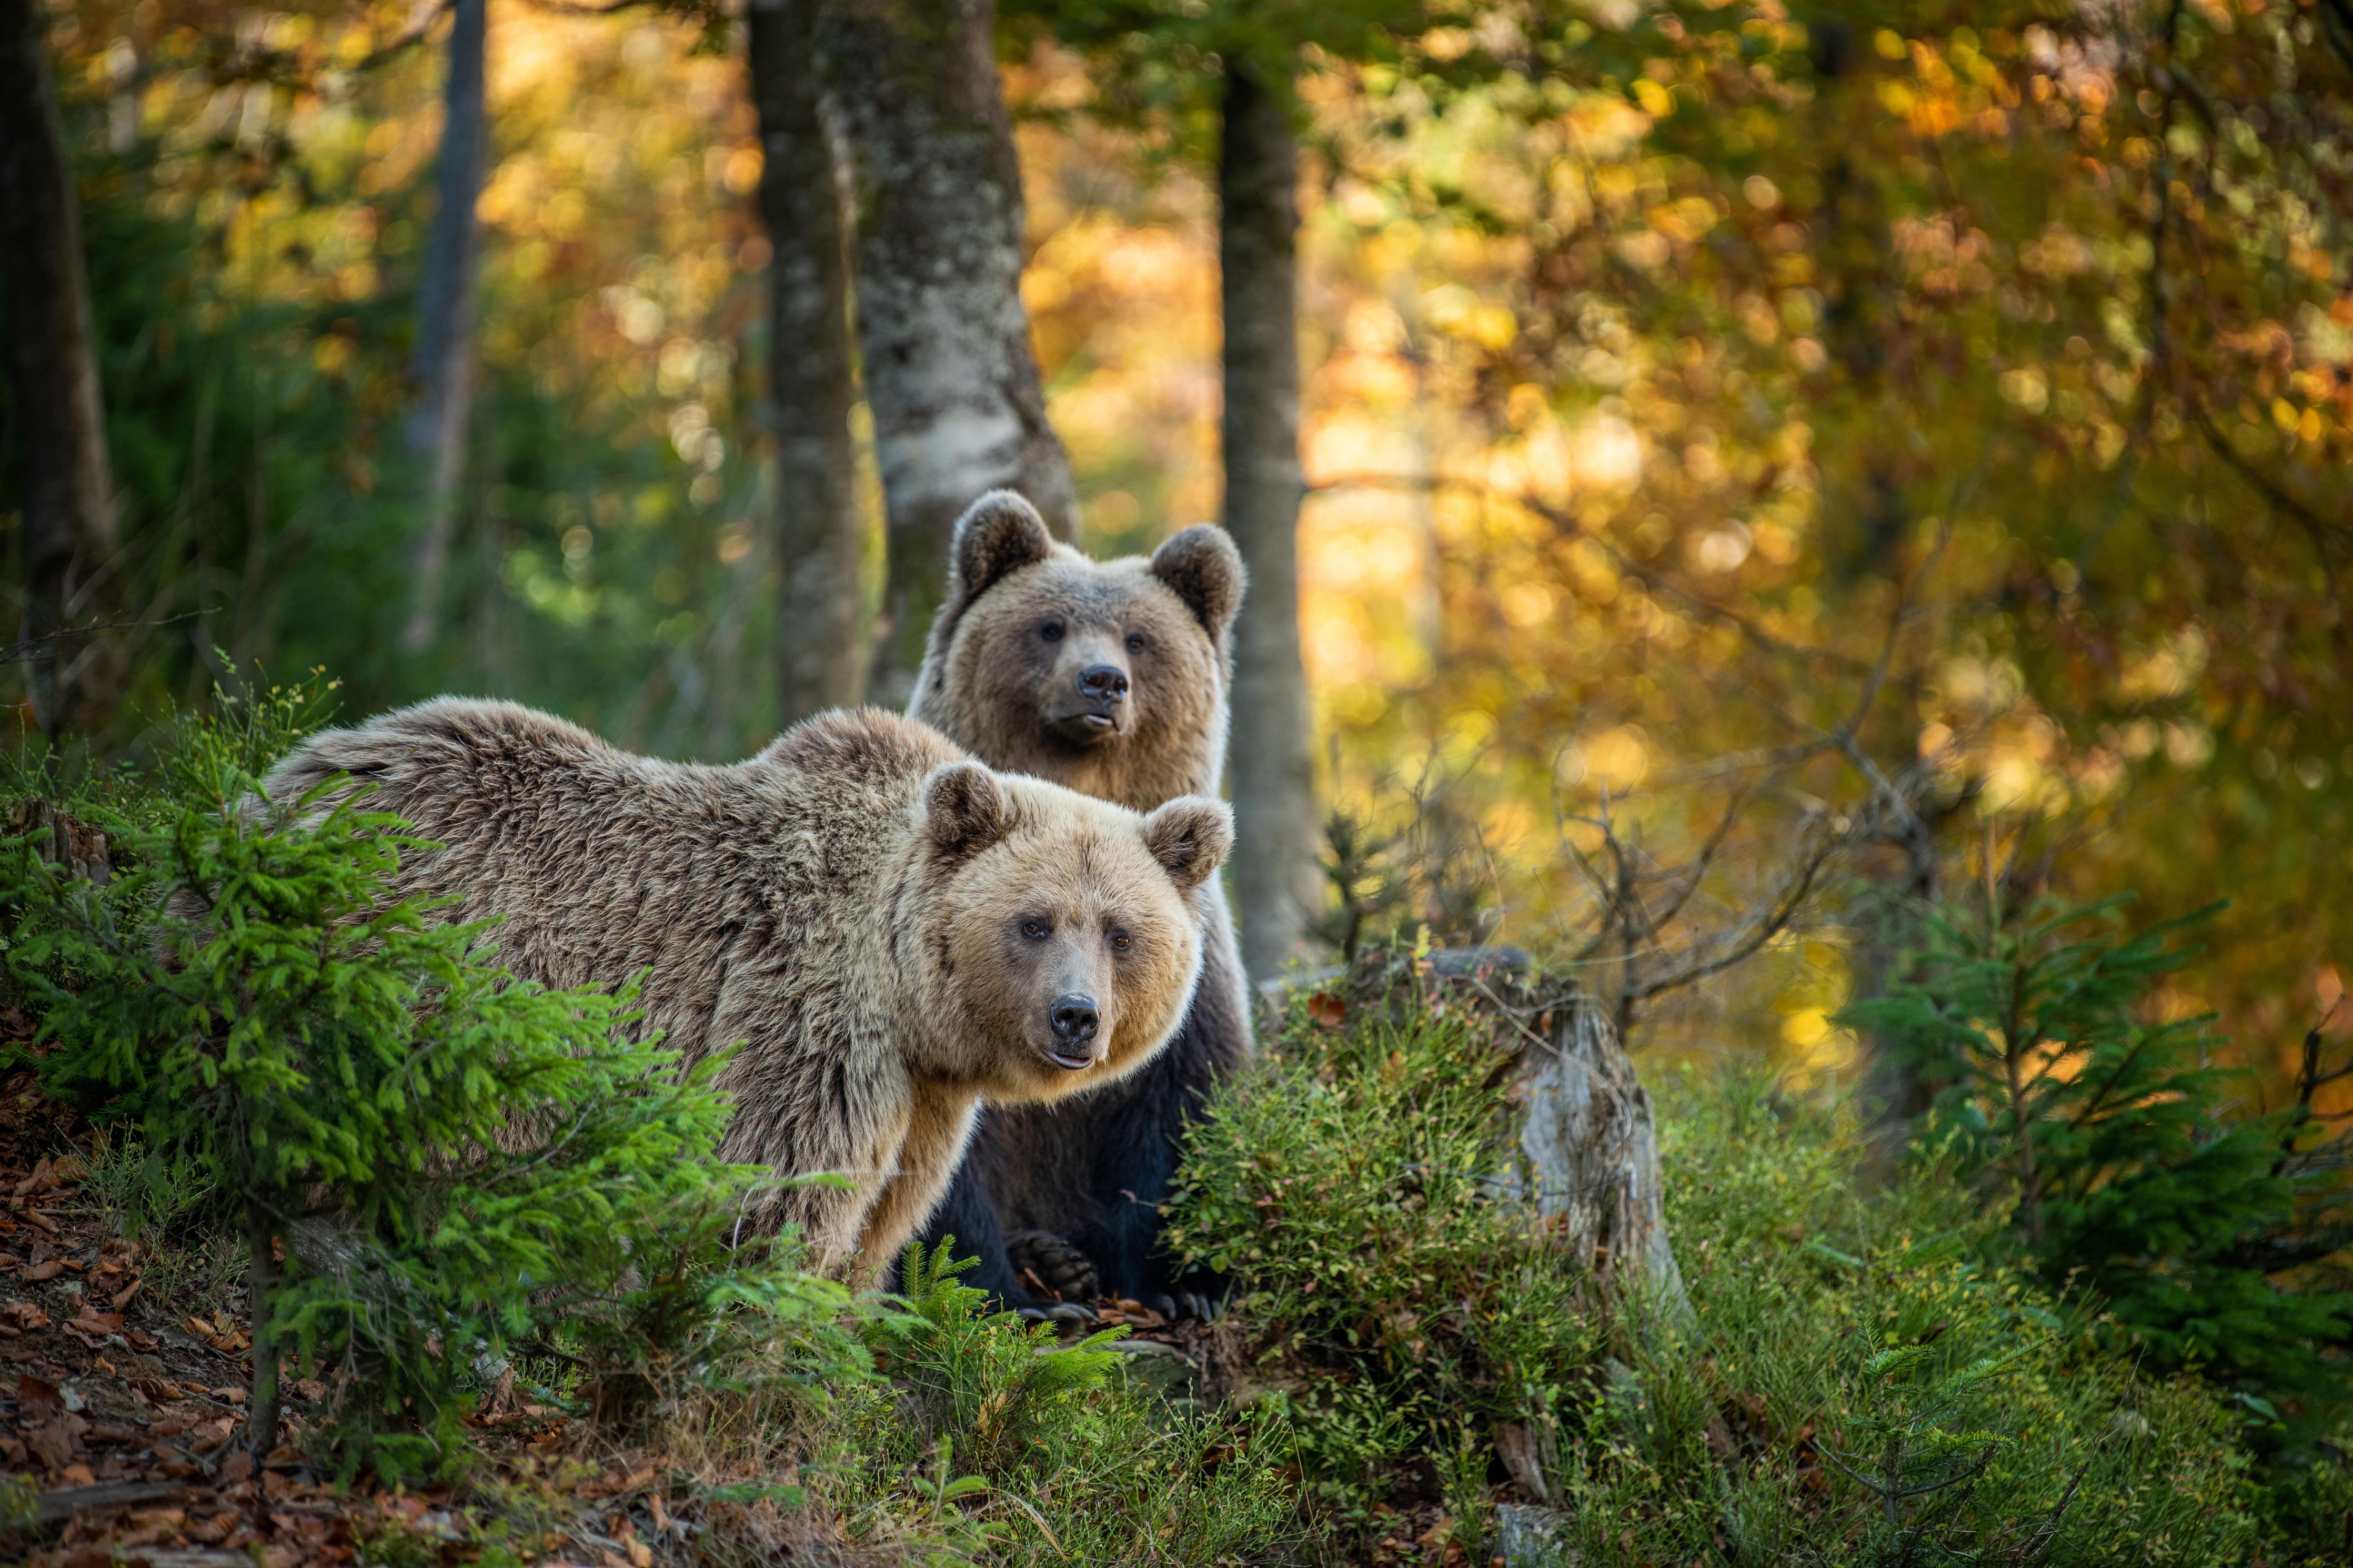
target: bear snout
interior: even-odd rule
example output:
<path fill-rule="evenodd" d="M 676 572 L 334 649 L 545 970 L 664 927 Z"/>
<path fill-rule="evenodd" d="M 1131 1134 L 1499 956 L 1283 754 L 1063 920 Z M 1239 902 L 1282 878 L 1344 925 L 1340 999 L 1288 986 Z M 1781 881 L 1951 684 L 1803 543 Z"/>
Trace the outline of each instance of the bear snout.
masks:
<path fill-rule="evenodd" d="M 1093 1065 L 1092 1043 L 1100 1028 L 1101 1012 L 1093 997 L 1078 994 L 1066 994 L 1055 999 L 1049 1010 L 1049 1023 L 1056 1045 L 1048 1052 L 1058 1064 L 1074 1070 Z"/>
<path fill-rule="evenodd" d="M 1106 707 L 1115 706 L 1125 699 L 1130 685 L 1127 672 L 1113 664 L 1097 664 L 1087 668 L 1078 676 L 1078 686 L 1082 697 Z"/>
<path fill-rule="evenodd" d="M 1110 740 L 1126 731 L 1133 716 L 1133 677 L 1113 638 L 1088 630 L 1072 632 L 1063 646 L 1061 655 L 1044 684 L 1040 715 L 1047 730 L 1065 742 L 1083 749 Z"/>

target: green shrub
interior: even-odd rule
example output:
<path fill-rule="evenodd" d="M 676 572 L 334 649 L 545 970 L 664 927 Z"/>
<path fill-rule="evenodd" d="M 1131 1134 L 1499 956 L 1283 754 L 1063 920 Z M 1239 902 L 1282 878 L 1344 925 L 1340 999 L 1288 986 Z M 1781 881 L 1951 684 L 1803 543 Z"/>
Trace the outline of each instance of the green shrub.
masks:
<path fill-rule="evenodd" d="M 1842 1012 L 1841 1021 L 1877 1030 L 1906 1052 L 1936 1099 L 1917 1149 L 1984 1195 L 1988 1212 L 2002 1220 L 1994 1256 L 2020 1258 L 2052 1287 L 2089 1293 L 2100 1302 L 2118 1334 L 2158 1369 L 2198 1368 L 2237 1394 L 2261 1417 L 2285 1405 L 2309 1431 L 2342 1417 L 2348 1391 L 2342 1352 L 2353 1343 L 2353 1295 L 2297 1286 L 2292 1271 L 2332 1254 L 2346 1241 L 2337 1156 L 2306 1159 L 2324 1140 L 2306 1106 L 2267 1116 L 2245 1110 L 2248 1074 L 2217 1064 L 2213 1016 L 2157 1017 L 2152 993 L 2192 956 L 2173 940 L 2210 910 L 2129 935 L 2117 929 L 2121 899 L 2073 910 L 1947 909 L 1924 911 L 1927 939 L 1906 980 Z"/>
<path fill-rule="evenodd" d="M 1303 1468 L 1315 1495 L 1351 1523 L 1367 1523 L 1403 1459 L 1454 1453 L 1467 1429 L 1480 1445 L 1497 1421 L 1550 1421 L 1600 1352 L 1602 1333 L 1583 1280 L 1567 1266 L 1556 1238 L 1525 1206 L 1505 1200 L 1511 1160 L 1496 1136 L 1502 1105 L 1496 1051 L 1475 1032 L 1450 1020 L 1324 1029 L 1302 1015 L 1265 1049 L 1262 1068 L 1194 1130 L 1173 1203 L 1168 1244 L 1189 1259 L 1237 1276 L 1241 1318 L 1263 1327 L 1260 1360 L 1296 1417 Z"/>
<path fill-rule="evenodd" d="M 955 1279 L 971 1261 L 952 1262 L 946 1244 L 928 1257 L 911 1247 L 903 1271 L 910 1312 L 868 1330 L 887 1384 L 849 1391 L 825 1421 L 812 1424 L 810 1474 L 818 1500 L 850 1517 L 853 1531 L 873 1541 L 918 1540 L 935 1549 L 1009 1564 L 1156 1561 L 1201 1565 L 1289 1562 L 1302 1551 L 1306 1533 L 1283 1471 L 1293 1457 L 1283 1421 L 1271 1412 L 1184 1415 L 1121 1374 L 1122 1354 L 1105 1349 L 1119 1329 L 1059 1346 L 1050 1327 L 980 1311 L 986 1297 Z"/>
<path fill-rule="evenodd" d="M 545 992 L 500 970 L 481 928 L 436 923 L 427 905 L 387 899 L 400 854 L 421 847 L 393 818 L 346 805 L 322 814 L 260 803 L 256 771 L 296 708 L 283 695 L 252 719 L 195 727 L 172 759 L 163 811 L 111 817 L 123 871 L 104 892 L 63 875 L 22 840 L 10 850 L 0 893 L 16 912 L 8 969 L 40 1016 L 43 1079 L 58 1092 L 111 1096 L 143 1146 L 147 1167 L 211 1184 L 242 1230 L 254 1351 L 253 1439 L 274 1445 L 281 1351 L 342 1373 L 346 1470 L 369 1460 L 389 1474 L 447 1468 L 464 1453 L 462 1417 L 479 1384 L 521 1346 L 556 1346 L 586 1364 L 602 1414 L 634 1420 L 659 1402 L 665 1379 L 713 1374 L 748 1317 L 770 1338 L 787 1324 L 807 1375 L 858 1371 L 863 1347 L 840 1322 L 846 1293 L 799 1270 L 797 1237 L 733 1251 L 729 1233 L 758 1172 L 714 1163 L 729 1106 L 712 1086 L 717 1061 L 681 1077 L 676 1054 L 631 1037 L 630 992 Z"/>
<path fill-rule="evenodd" d="M 1294 1422 L 1306 1486 L 1341 1523 L 1363 1523 L 1385 1489 L 1437 1485 L 1468 1536 L 1503 1467 L 1489 1460 L 1499 1423 L 1524 1424 L 1568 1551 L 1582 1563 L 2210 1563 L 2244 1560 L 2259 1538 L 2235 1415 L 2200 1383 L 2147 1379 L 2025 1274 L 1978 1262 L 1970 1209 L 1923 1172 L 1888 1194 L 1866 1190 L 1864 1148 L 1841 1109 L 1788 1104 L 1739 1076 L 1679 1084 L 1662 1121 L 1671 1231 L 1694 1312 L 1686 1322 L 1595 1299 L 1505 1190 L 1505 1092 L 1487 1047 L 1449 1020 L 1322 1028 L 1302 1013 L 1268 1047 L 1264 1067 L 1219 1095 L 1192 1142 L 1172 1237 L 1189 1257 L 1234 1270 L 1264 1380 Z"/>
<path fill-rule="evenodd" d="M 2206 1563 L 2249 1561 L 2258 1538 L 2237 1418 L 2200 1382 L 2148 1378 L 2023 1273 L 1979 1263 L 1972 1216 L 1946 1183 L 1917 1177 L 1885 1194 L 1865 1187 L 1866 1146 L 1844 1106 L 1790 1102 L 1754 1079 L 1687 1075 L 1666 1098 L 1662 1133 L 1671 1228 L 1696 1318 L 1690 1333 L 1663 1332 L 1634 1346 L 1626 1374 L 1590 1403 L 1562 1487 L 1576 1519 L 1567 1539 L 1599 1562 L 1676 1561 L 1714 1551 L 1736 1563 Z"/>

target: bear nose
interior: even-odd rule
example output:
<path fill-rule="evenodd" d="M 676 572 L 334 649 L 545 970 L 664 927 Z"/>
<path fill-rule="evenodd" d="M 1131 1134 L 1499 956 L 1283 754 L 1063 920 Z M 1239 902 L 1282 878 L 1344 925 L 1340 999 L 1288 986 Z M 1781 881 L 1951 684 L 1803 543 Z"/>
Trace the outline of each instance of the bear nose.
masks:
<path fill-rule="evenodd" d="M 1128 690 L 1129 679 L 1125 671 L 1115 666 L 1104 664 L 1087 668 L 1077 678 L 1082 694 L 1090 700 L 1115 702 L 1124 699 Z"/>
<path fill-rule="evenodd" d="M 1056 999 L 1050 1011 L 1050 1025 L 1058 1040 L 1073 1045 L 1082 1044 L 1092 1039 L 1099 1027 L 1099 1012 L 1093 997 L 1079 994 L 1066 994 Z"/>

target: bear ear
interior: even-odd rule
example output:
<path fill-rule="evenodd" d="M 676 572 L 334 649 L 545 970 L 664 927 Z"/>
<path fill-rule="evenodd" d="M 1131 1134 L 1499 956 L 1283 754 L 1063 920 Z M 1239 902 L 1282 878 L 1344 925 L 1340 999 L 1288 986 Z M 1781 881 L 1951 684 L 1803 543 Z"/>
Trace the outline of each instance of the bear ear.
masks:
<path fill-rule="evenodd" d="M 1009 836 L 1014 825 L 1014 809 L 996 774 L 982 763 L 962 760 L 934 768 L 927 779 L 923 790 L 925 832 L 935 851 L 956 861 L 971 858 Z"/>
<path fill-rule="evenodd" d="M 958 616 L 998 580 L 1018 568 L 1048 559 L 1052 548 L 1052 539 L 1039 512 L 1028 500 L 1014 491 L 1000 489 L 985 493 L 962 514 L 954 529 L 947 593 L 942 614 L 944 618 Z"/>
<path fill-rule="evenodd" d="M 1231 811 L 1222 801 L 1188 795 L 1170 800 L 1145 816 L 1143 832 L 1147 849 L 1167 871 L 1180 891 L 1189 891 L 1217 871 L 1231 849 L 1234 836 Z"/>
<path fill-rule="evenodd" d="M 1186 604 L 1214 641 L 1221 643 L 1244 596 L 1248 575 L 1237 547 L 1223 529 L 1208 524 L 1196 524 L 1176 533 L 1157 549 L 1151 558 L 1151 572 Z"/>

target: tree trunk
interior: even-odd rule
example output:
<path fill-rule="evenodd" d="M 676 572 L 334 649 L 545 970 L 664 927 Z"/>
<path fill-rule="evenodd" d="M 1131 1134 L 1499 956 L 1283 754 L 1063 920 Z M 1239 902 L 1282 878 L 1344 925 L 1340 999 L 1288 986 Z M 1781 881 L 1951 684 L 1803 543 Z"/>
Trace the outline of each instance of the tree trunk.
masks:
<path fill-rule="evenodd" d="M 95 661 L 104 650 L 56 634 L 104 608 L 104 581 L 117 550 L 117 535 L 79 214 L 47 56 L 45 16 L 38 0 L 0 0 L 0 335 L 5 335 L 23 509 L 27 603 L 22 637 L 40 642 L 27 670 L 37 720 L 51 735 L 88 719 L 111 685 Z"/>
<path fill-rule="evenodd" d="M 464 458 L 474 378 L 475 301 L 479 229 L 476 213 L 486 154 L 485 49 L 487 0 L 454 0 L 445 88 L 445 117 L 437 165 L 438 206 L 427 238 L 418 289 L 417 337 L 411 371 L 421 390 L 406 428 L 406 447 L 427 468 L 426 519 L 413 558 L 414 602 L 400 641 L 406 651 L 422 652 L 435 642 Z"/>
<path fill-rule="evenodd" d="M 1296 955 L 1306 921 L 1319 894 L 1309 707 L 1299 639 L 1296 533 L 1303 481 L 1298 453 L 1299 374 L 1295 317 L 1297 159 L 1289 83 L 1269 83 L 1238 65 L 1228 71 L 1219 169 L 1224 393 L 1222 421 L 1225 485 L 1222 520 L 1248 565 L 1251 586 L 1236 623 L 1230 773 L 1240 852 L 1234 858 L 1234 888 L 1245 966 L 1253 978 L 1268 978 Z"/>
<path fill-rule="evenodd" d="M 849 333 L 847 237 L 840 184 L 823 120 L 815 51 L 819 0 L 753 0 L 748 11 L 750 77 L 765 153 L 758 203 L 771 244 L 769 381 L 777 455 L 776 541 L 784 583 L 776 641 L 781 729 L 826 708 L 856 704 L 862 695 L 868 654 L 860 566 L 866 533 L 855 495 L 854 374 Z"/>
<path fill-rule="evenodd" d="M 902 707 L 910 698 L 931 619 L 942 597 L 953 521 L 981 490 L 999 486 L 1023 492 L 1065 538 L 1076 528 L 1076 498 L 1066 455 L 1049 425 L 1020 292 L 1024 196 L 993 49 L 994 0 L 842 0 L 825 8 L 819 56 L 849 137 L 857 206 L 857 322 L 886 509 L 889 566 L 870 689 L 871 700 Z"/>
<path fill-rule="evenodd" d="M 274 1447 L 280 1414 L 280 1352 L 274 1323 L 274 1294 L 279 1279 L 274 1246 L 278 1227 L 270 1206 L 257 1196 L 248 1196 L 247 1204 L 248 1284 L 253 1376 L 250 1389 L 248 1440 L 253 1461 L 257 1500 L 260 1495 L 261 1464 Z"/>

